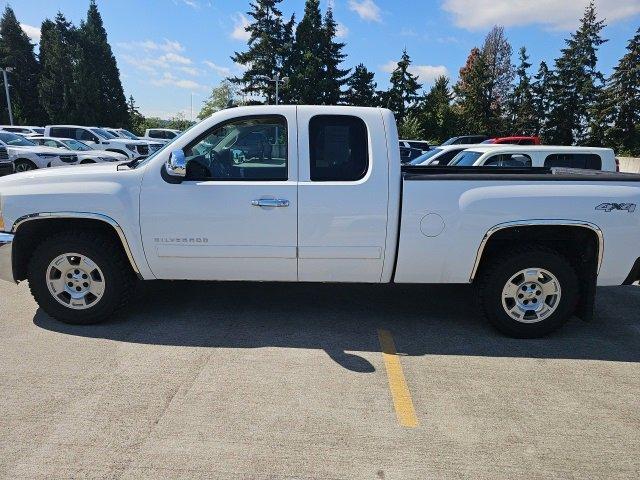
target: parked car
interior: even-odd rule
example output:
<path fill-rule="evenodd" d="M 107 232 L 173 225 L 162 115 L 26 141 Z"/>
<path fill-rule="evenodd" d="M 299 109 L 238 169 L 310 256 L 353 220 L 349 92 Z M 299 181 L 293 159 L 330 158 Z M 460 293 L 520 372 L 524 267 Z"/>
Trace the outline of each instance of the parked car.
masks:
<path fill-rule="evenodd" d="M 86 144 L 78 140 L 61 138 L 47 137 L 41 137 L 37 138 L 30 139 L 34 144 L 50 147 L 60 148 L 73 151 L 77 154 L 79 164 L 99 163 L 106 162 L 126 161 L 130 159 L 126 155 L 110 151 L 93 149 Z"/>
<path fill-rule="evenodd" d="M 0 130 L 1 130 L 13 133 L 27 135 L 27 136 L 40 135 L 44 135 L 44 128 L 36 126 L 19 126 L 1 125 Z"/>
<path fill-rule="evenodd" d="M 469 148 L 460 153 L 451 161 L 450 166 L 480 166 L 503 167 L 560 167 L 580 169 L 600 170 L 614 172 L 618 170 L 618 166 L 613 150 L 608 148 L 561 146 L 527 146 L 505 145 L 482 145 Z"/>
<path fill-rule="evenodd" d="M 153 128 L 151 129 L 146 129 L 145 131 L 144 138 L 156 140 L 160 140 L 171 141 L 181 134 L 180 130 L 165 128 Z"/>
<path fill-rule="evenodd" d="M 108 132 L 117 137 L 120 138 L 135 140 L 142 140 L 146 142 L 149 146 L 149 150 L 150 154 L 154 153 L 158 150 L 162 148 L 168 142 L 164 141 L 158 141 L 151 139 L 140 138 L 131 132 L 125 129 L 103 128 Z"/>
<path fill-rule="evenodd" d="M 485 135 L 464 135 L 460 136 L 452 137 L 447 140 L 443 142 L 441 146 L 461 144 L 475 144 L 480 143 L 489 138 Z"/>
<path fill-rule="evenodd" d="M 477 145 L 472 145 L 455 144 L 451 145 L 445 145 L 436 147 L 411 161 L 410 164 L 415 166 L 419 165 L 424 166 L 441 166 L 448 165 L 456 155 L 466 149 Z"/>
<path fill-rule="evenodd" d="M 45 127 L 45 132 L 44 136 L 48 137 L 63 138 L 69 138 L 79 140 L 97 150 L 105 150 L 122 154 L 126 156 L 130 159 L 141 159 L 146 158 L 149 154 L 149 146 L 147 142 L 140 140 L 131 140 L 119 138 L 100 128 L 96 127 L 89 127 L 73 125 L 49 125 Z"/>
<path fill-rule="evenodd" d="M 15 168 L 14 164 L 11 160 L 8 153 L 7 148 L 1 145 L 0 150 L 0 176 L 11 174 L 15 172 Z"/>
<path fill-rule="evenodd" d="M 509 137 L 501 137 L 488 139 L 482 142 L 486 144 L 504 144 L 527 145 L 540 145 L 541 141 L 540 137 L 536 136 L 511 136 Z"/>
<path fill-rule="evenodd" d="M 6 147 L 10 160 L 13 162 L 15 171 L 20 172 L 55 166 L 72 165 L 78 163 L 78 156 L 60 148 L 54 148 L 39 146 L 27 139 L 19 135 L 4 131 L 0 131 L 0 145 Z"/>
<path fill-rule="evenodd" d="M 399 143 L 400 147 L 408 148 L 417 149 L 422 151 L 422 153 L 426 153 L 431 147 L 427 141 L 419 140 L 400 140 Z"/>
<path fill-rule="evenodd" d="M 422 155 L 422 150 L 413 148 L 399 147 L 400 155 L 400 159 L 402 164 L 406 164 L 417 158 Z"/>
<path fill-rule="evenodd" d="M 11 281 L 28 280 L 31 291 L 44 312 L 67 323 L 86 324 L 108 319 L 132 297 L 136 278 L 234 281 L 416 283 L 475 283 L 482 312 L 499 330 L 516 337 L 537 337 L 556 329 L 574 315 L 591 318 L 596 285 L 624 285 L 640 278 L 639 219 L 640 175 L 575 170 L 401 167 L 394 113 L 384 108 L 286 105 L 243 107 L 218 111 L 185 133 L 168 149 L 143 161 L 80 168 L 69 176 L 67 169 L 51 169 L 1 178 L 0 278 Z M 258 124 L 276 127 L 287 134 L 277 138 L 283 154 L 234 164 L 234 139 Z"/>

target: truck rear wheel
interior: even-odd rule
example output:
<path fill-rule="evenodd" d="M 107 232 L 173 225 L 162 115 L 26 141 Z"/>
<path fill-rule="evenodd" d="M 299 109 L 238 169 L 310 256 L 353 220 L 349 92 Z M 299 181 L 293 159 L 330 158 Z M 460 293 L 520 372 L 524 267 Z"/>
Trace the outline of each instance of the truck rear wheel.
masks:
<path fill-rule="evenodd" d="M 482 308 L 487 319 L 499 330 L 506 335 L 518 338 L 535 338 L 543 336 L 561 327 L 575 312 L 579 291 L 578 280 L 574 267 L 565 257 L 552 250 L 532 245 L 517 249 L 492 258 L 480 278 L 479 297 Z"/>
<path fill-rule="evenodd" d="M 79 231 L 71 231 L 55 235 L 43 241 L 35 250 L 29 264 L 28 277 L 31 292 L 40 307 L 50 316 L 66 323 L 75 324 L 86 324 L 97 323 L 108 318 L 118 309 L 124 306 L 131 297 L 135 284 L 135 277 L 124 254 L 116 243 L 107 236 L 98 233 Z"/>

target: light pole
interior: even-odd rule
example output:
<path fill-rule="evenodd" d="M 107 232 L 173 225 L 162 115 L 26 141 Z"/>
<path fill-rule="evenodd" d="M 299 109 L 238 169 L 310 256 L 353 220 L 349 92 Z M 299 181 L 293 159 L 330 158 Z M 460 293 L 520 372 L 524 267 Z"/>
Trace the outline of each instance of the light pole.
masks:
<path fill-rule="evenodd" d="M 0 68 L 2 70 L 5 89 L 8 111 L 10 123 L 13 127 L 13 118 L 10 99 L 9 88 L 7 73 L 13 71 L 13 67 L 6 67 L 4 68 Z"/>
<path fill-rule="evenodd" d="M 279 103 L 279 87 L 281 82 L 283 85 L 289 81 L 289 77 L 280 77 L 280 73 L 278 72 L 272 77 L 265 76 L 257 77 L 263 80 L 275 83 L 275 104 L 278 105 Z"/>

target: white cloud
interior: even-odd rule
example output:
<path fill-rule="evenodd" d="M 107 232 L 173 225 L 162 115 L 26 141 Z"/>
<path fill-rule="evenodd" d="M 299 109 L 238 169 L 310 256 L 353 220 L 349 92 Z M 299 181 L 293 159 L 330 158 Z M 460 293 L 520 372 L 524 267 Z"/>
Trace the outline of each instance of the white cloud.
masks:
<path fill-rule="evenodd" d="M 169 72 L 165 72 L 161 78 L 155 78 L 150 81 L 152 85 L 159 86 L 174 86 L 180 88 L 191 90 L 207 90 L 208 87 L 189 79 L 182 79 L 175 76 Z"/>
<path fill-rule="evenodd" d="M 39 43 L 41 34 L 40 29 L 41 28 L 36 27 L 26 24 L 21 23 L 20 26 L 22 29 L 33 42 L 38 43 Z"/>
<path fill-rule="evenodd" d="M 368 21 L 382 22 L 380 9 L 373 0 L 349 0 L 349 9 L 355 12 L 359 15 L 361 19 Z"/>
<path fill-rule="evenodd" d="M 177 53 L 182 52 L 185 50 L 184 46 L 177 41 L 172 41 L 165 38 L 162 43 L 159 43 L 151 40 L 128 42 L 122 42 L 115 44 L 119 47 L 128 50 L 142 50 L 148 52 L 155 52 L 160 51 L 168 53 Z"/>
<path fill-rule="evenodd" d="M 347 26 L 339 22 L 338 21 L 336 28 L 336 37 L 341 38 L 345 38 L 349 35 L 349 30 Z"/>
<path fill-rule="evenodd" d="M 435 66 L 429 65 L 412 65 L 408 68 L 410 73 L 417 76 L 420 82 L 427 85 L 431 84 L 440 76 L 449 76 L 449 73 L 446 67 L 442 65 Z M 398 61 L 391 60 L 381 66 L 382 70 L 388 73 L 392 72 L 396 69 Z"/>
<path fill-rule="evenodd" d="M 230 76 L 232 73 L 231 68 L 218 65 L 213 62 L 206 60 L 202 62 L 218 75 L 222 77 L 226 77 Z"/>
<path fill-rule="evenodd" d="M 200 71 L 194 67 L 182 66 L 183 67 L 179 67 L 179 70 L 189 75 L 194 76 L 198 76 L 200 73 Z"/>
<path fill-rule="evenodd" d="M 189 65 L 192 63 L 191 59 L 175 53 L 171 52 L 161 56 L 158 60 L 161 62 L 180 64 L 185 65 Z"/>
<path fill-rule="evenodd" d="M 237 13 L 234 17 L 234 27 L 231 36 L 233 39 L 243 41 L 248 41 L 250 37 L 250 33 L 246 31 L 246 27 L 250 25 L 249 21 L 245 15 L 241 13 Z"/>
<path fill-rule="evenodd" d="M 507 26 L 518 26 L 532 24 L 544 25 L 552 29 L 565 30 L 575 29 L 589 0 L 538 0 L 534 1 L 528 0 L 443 0 L 442 8 L 453 15 L 454 23 L 459 27 L 471 30 L 476 30 L 488 28 L 495 24 Z M 636 0 L 595 0 L 596 6 L 599 16 L 606 18 L 608 24 L 640 13 L 640 2 Z"/>

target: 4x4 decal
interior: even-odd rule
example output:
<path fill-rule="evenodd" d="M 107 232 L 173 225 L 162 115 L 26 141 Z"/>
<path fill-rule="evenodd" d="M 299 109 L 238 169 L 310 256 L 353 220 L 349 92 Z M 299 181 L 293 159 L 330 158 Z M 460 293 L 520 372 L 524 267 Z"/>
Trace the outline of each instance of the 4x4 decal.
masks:
<path fill-rule="evenodd" d="M 602 203 L 594 208 L 596 210 L 602 210 L 608 212 L 615 210 L 628 211 L 626 212 L 630 213 L 634 212 L 636 208 L 636 203 Z"/>

